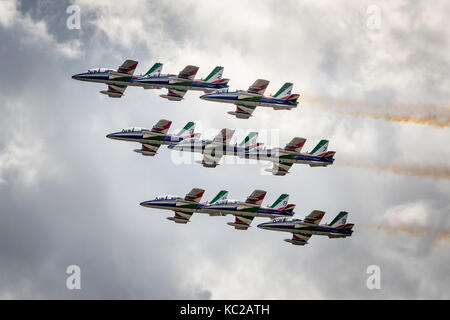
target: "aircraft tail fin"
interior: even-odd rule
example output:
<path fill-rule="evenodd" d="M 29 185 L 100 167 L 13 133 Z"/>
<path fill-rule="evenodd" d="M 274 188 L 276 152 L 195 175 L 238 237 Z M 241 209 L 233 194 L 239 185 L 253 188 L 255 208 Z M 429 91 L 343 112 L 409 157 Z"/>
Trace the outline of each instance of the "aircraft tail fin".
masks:
<path fill-rule="evenodd" d="M 156 63 L 143 75 L 146 76 L 159 76 L 162 70 L 163 64 L 161 63 Z"/>
<path fill-rule="evenodd" d="M 332 222 L 328 224 L 328 226 L 337 228 L 346 226 L 346 222 L 348 214 L 349 213 L 345 211 L 341 211 L 332 221 Z"/>
<path fill-rule="evenodd" d="M 195 129 L 195 123 L 191 121 L 190 121 L 180 130 L 176 136 L 181 137 L 188 137 L 193 136 Z"/>
<path fill-rule="evenodd" d="M 219 201 L 221 201 L 226 200 L 228 195 L 228 191 L 226 190 L 221 190 L 211 201 L 209 204 L 213 204 Z"/>
<path fill-rule="evenodd" d="M 121 73 L 125 73 L 131 75 L 133 75 L 138 63 L 137 61 L 128 59 L 129 60 L 124 61 L 124 63 L 118 68 L 117 72 Z"/>
<path fill-rule="evenodd" d="M 288 204 L 289 196 L 288 194 L 281 194 L 270 207 L 273 209 L 281 210 L 285 208 Z"/>
<path fill-rule="evenodd" d="M 189 201 L 199 203 L 205 191 L 206 190 L 198 188 L 194 188 L 185 196 L 184 200 L 187 201 Z"/>
<path fill-rule="evenodd" d="M 293 83 L 287 82 L 273 95 L 274 98 L 283 99 L 290 96 L 292 91 L 293 85 Z"/>
<path fill-rule="evenodd" d="M 213 70 L 204 80 L 205 82 L 214 83 L 214 82 L 222 79 L 223 71 L 224 71 L 224 67 L 220 66 L 216 66 Z"/>
<path fill-rule="evenodd" d="M 245 202 L 249 204 L 257 205 L 260 206 L 266 194 L 266 191 L 262 190 L 254 190 L 251 195 L 247 198 Z"/>
<path fill-rule="evenodd" d="M 189 65 L 185 67 L 178 75 L 179 78 L 193 80 L 199 68 L 199 67 L 191 65 Z"/>
<path fill-rule="evenodd" d="M 260 145 L 257 141 L 258 136 L 258 132 L 250 132 L 242 141 L 239 145 L 241 147 L 245 147 L 245 149 L 252 149 Z"/>
<path fill-rule="evenodd" d="M 257 79 L 248 89 L 247 91 L 250 93 L 258 94 L 263 95 L 270 81 L 262 79 Z"/>
<path fill-rule="evenodd" d="M 234 134 L 235 130 L 231 129 L 227 129 L 225 128 L 221 130 L 219 134 L 214 137 L 213 142 L 223 144 L 228 144 Z"/>
<path fill-rule="evenodd" d="M 320 156 L 327 152 L 328 145 L 329 141 L 327 140 L 321 140 L 314 148 L 309 154 L 312 155 L 316 156 Z"/>
<path fill-rule="evenodd" d="M 306 139 L 301 137 L 295 137 L 285 146 L 285 150 L 290 151 L 292 151 L 300 153 L 306 141 Z"/>

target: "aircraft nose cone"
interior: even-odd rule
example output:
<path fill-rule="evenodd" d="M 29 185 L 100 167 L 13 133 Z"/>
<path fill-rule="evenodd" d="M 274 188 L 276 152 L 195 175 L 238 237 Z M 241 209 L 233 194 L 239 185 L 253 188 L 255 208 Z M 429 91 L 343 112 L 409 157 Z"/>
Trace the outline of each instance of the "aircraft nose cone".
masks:
<path fill-rule="evenodd" d="M 111 133 L 105 136 L 108 138 L 111 139 L 119 140 L 123 140 L 121 139 L 126 137 L 121 133 L 117 132 L 118 133 Z"/>
<path fill-rule="evenodd" d="M 148 201 L 143 201 L 145 202 L 141 202 L 140 205 L 146 207 L 148 203 Z"/>

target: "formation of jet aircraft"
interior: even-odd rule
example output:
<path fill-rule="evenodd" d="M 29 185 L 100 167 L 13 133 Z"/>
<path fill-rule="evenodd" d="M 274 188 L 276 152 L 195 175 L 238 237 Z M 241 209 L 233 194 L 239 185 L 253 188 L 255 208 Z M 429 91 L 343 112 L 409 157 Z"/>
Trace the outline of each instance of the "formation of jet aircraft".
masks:
<path fill-rule="evenodd" d="M 129 85 L 146 89 L 167 89 L 167 93 L 159 96 L 170 101 L 181 101 L 189 90 L 202 91 L 201 99 L 209 101 L 234 104 L 237 109 L 227 112 L 239 119 L 249 119 L 257 107 L 270 107 L 276 110 L 290 110 L 297 107 L 300 94 L 292 94 L 293 83 L 287 82 L 273 95 L 266 96 L 265 92 L 269 84 L 268 80 L 258 79 L 246 90 L 229 91 L 228 83 L 229 79 L 222 78 L 224 67 L 218 65 L 205 79 L 195 79 L 199 67 L 192 65 L 187 66 L 177 74 L 162 74 L 163 63 L 156 63 L 144 74 L 134 75 L 138 62 L 134 60 L 125 60 L 118 69 L 96 68 L 71 76 L 76 80 L 107 84 L 107 89 L 99 92 L 113 98 L 121 98 Z M 169 149 L 203 154 L 203 159 L 199 163 L 206 167 L 213 168 L 217 166 L 223 156 L 229 155 L 247 159 L 253 159 L 273 162 L 273 167 L 265 170 L 275 175 L 282 176 L 286 175 L 293 164 L 298 163 L 307 164 L 312 167 L 333 165 L 335 151 L 328 151 L 328 140 L 322 140 L 309 152 L 301 152 L 307 139 L 295 136 L 285 147 L 266 148 L 263 143 L 257 142 L 258 132 L 250 132 L 239 145 L 230 143 L 235 131 L 224 128 L 212 139 L 200 139 L 200 134 L 195 133 L 195 122 L 189 122 L 177 133 L 167 134 L 173 121 L 161 119 L 150 129 L 134 127 L 108 134 L 106 138 L 140 143 L 142 148 L 133 150 L 145 156 L 156 156 L 161 145 L 167 145 Z M 284 240 L 294 245 L 306 245 L 311 235 L 323 235 L 332 238 L 344 238 L 352 235 L 354 224 L 345 223 L 349 213 L 342 211 L 328 224 L 320 224 L 325 212 L 316 209 L 303 219 L 293 218 L 295 205 L 288 203 L 289 194 L 281 194 L 271 206 L 261 205 L 266 195 L 265 190 L 254 190 L 245 201 L 228 199 L 228 190 L 222 190 L 209 202 L 201 202 L 205 190 L 195 187 L 185 197 L 173 196 L 162 196 L 139 204 L 145 207 L 174 211 L 174 216 L 166 218 L 177 223 L 186 224 L 195 212 L 216 216 L 233 215 L 235 220 L 227 224 L 238 230 L 247 230 L 256 216 L 273 219 L 271 221 L 258 224 L 258 228 L 292 233 L 292 238 Z"/>
<path fill-rule="evenodd" d="M 230 145 L 229 142 L 234 133 L 234 130 L 228 129 L 224 129 L 212 140 L 201 140 L 197 138 L 187 139 L 180 142 L 169 145 L 168 148 L 174 150 L 202 153 L 204 157 L 200 163 L 205 167 L 217 167 L 222 156 L 227 155 L 237 156 L 241 158 L 260 160 L 273 162 L 273 169 L 265 169 L 274 175 L 283 176 L 287 174 L 294 163 L 307 164 L 312 167 L 325 167 L 333 164 L 335 151 L 327 151 L 329 140 L 322 140 L 315 146 L 311 152 L 303 153 L 301 151 L 306 141 L 306 138 L 295 137 L 283 148 L 265 148 L 262 143 L 256 141 L 258 134 L 257 132 L 253 132 L 243 140 L 239 146 L 235 145 Z"/>
<path fill-rule="evenodd" d="M 215 67 L 211 73 L 204 79 L 195 79 L 199 67 L 191 65 L 187 66 L 177 74 L 161 74 L 163 64 L 155 63 L 144 75 L 134 75 L 138 62 L 134 60 L 126 60 L 117 70 L 106 68 L 97 68 L 91 69 L 87 72 L 74 75 L 72 78 L 76 80 L 101 83 L 108 85 L 108 89 L 99 92 L 113 98 L 121 98 L 125 90 L 128 86 L 134 86 L 141 87 L 145 89 L 159 89 L 164 88 L 168 89 L 168 93 L 159 96 L 172 101 L 181 101 L 188 90 L 201 91 L 207 93 L 222 89 L 227 88 L 229 79 L 222 78 L 224 68 L 220 66 Z"/>
<path fill-rule="evenodd" d="M 201 202 L 205 189 L 194 188 L 184 197 L 167 195 L 158 197 L 152 200 L 141 202 L 140 205 L 145 207 L 157 209 L 169 210 L 174 212 L 174 216 L 169 217 L 166 219 L 179 223 L 184 224 L 188 223 L 194 212 L 208 214 L 211 216 L 221 216 L 232 215 L 236 218 L 234 222 L 226 223 L 238 230 L 247 230 L 255 217 L 262 217 L 271 218 L 271 221 L 258 224 L 258 228 L 278 231 L 289 232 L 293 234 L 292 239 L 285 239 L 285 241 L 295 245 L 304 245 L 308 243 L 309 238 L 313 235 L 323 235 L 332 238 L 344 238 L 352 235 L 354 224 L 346 224 L 348 213 L 344 211 L 340 212 L 329 224 L 320 224 L 325 212 L 317 210 L 314 210 L 302 220 L 293 218 L 295 204 L 288 204 L 289 194 L 284 194 L 280 195 L 271 206 L 263 206 L 262 203 L 267 192 L 263 190 L 254 190 L 248 198 L 244 201 L 227 199 L 228 191 L 222 190 L 209 202 Z"/>
<path fill-rule="evenodd" d="M 256 107 L 270 107 L 276 110 L 290 110 L 297 107 L 299 94 L 292 94 L 293 83 L 286 82 L 274 95 L 265 97 L 264 93 L 269 83 L 269 80 L 258 79 L 246 90 L 227 91 L 229 79 L 222 78 L 224 68 L 217 65 L 205 79 L 194 79 L 200 67 L 192 65 L 187 66 L 177 74 L 161 74 L 163 63 L 155 63 L 145 74 L 134 75 L 138 62 L 134 60 L 126 60 L 117 70 L 108 68 L 96 68 L 88 70 L 88 72 L 77 74 L 71 77 L 76 80 L 92 82 L 103 83 L 109 87 L 99 92 L 113 98 L 121 98 L 128 86 L 135 86 L 147 89 L 159 89 L 164 88 L 168 90 L 167 94 L 161 94 L 160 97 L 173 101 L 181 101 L 188 90 L 205 92 L 200 98 L 204 100 L 235 104 L 237 109 L 228 113 L 240 119 L 247 119 L 251 117 Z"/>
<path fill-rule="evenodd" d="M 231 200 L 227 198 L 228 194 L 228 190 L 222 190 L 209 202 L 202 203 L 200 202 L 205 190 L 197 188 L 194 188 L 184 197 L 166 195 L 158 197 L 152 200 L 142 202 L 140 205 L 145 207 L 169 210 L 174 212 L 174 216 L 166 218 L 177 223 L 185 223 L 189 222 L 193 212 L 209 214 L 211 216 L 216 216 L 235 215 L 235 221 L 227 224 L 239 230 L 247 230 L 251 223 L 254 217 L 266 217 L 270 218 L 281 217 L 291 217 L 294 213 L 295 204 L 288 204 L 289 194 L 283 194 L 270 206 L 263 206 L 262 202 L 266 195 L 266 191 L 260 190 L 254 190 L 250 196 L 245 201 Z"/>
<path fill-rule="evenodd" d="M 146 156 L 152 156 L 156 155 L 158 150 L 161 145 L 167 145 L 169 149 L 187 152 L 199 153 L 203 155 L 203 159 L 197 162 L 208 168 L 214 168 L 218 165 L 223 156 L 237 156 L 241 158 L 268 161 L 273 162 L 273 168 L 265 170 L 275 175 L 282 176 L 287 174 L 294 163 L 307 164 L 312 167 L 316 167 L 320 166 L 325 167 L 333 164 L 335 151 L 327 151 L 329 140 L 322 140 L 315 146 L 311 152 L 301 153 L 302 149 L 306 141 L 306 138 L 295 137 L 283 148 L 265 148 L 261 142 L 257 142 L 258 132 L 251 132 L 244 138 L 240 144 L 230 144 L 230 141 L 234 134 L 235 130 L 224 128 L 212 139 L 200 139 L 200 134 L 194 132 L 195 126 L 195 122 L 188 122 L 183 129 L 176 134 L 167 134 L 172 122 L 168 120 L 162 119 L 151 129 L 137 127 L 133 127 L 109 134 L 106 137 L 111 139 L 128 141 L 140 143 L 142 145 L 141 149 L 135 149 L 134 151 Z"/>

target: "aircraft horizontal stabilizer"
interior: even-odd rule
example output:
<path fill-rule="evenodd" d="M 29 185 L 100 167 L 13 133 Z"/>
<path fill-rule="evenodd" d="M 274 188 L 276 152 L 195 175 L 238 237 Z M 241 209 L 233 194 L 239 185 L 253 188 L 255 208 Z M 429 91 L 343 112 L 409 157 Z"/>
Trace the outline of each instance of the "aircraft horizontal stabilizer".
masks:
<path fill-rule="evenodd" d="M 253 115 L 243 112 L 238 112 L 228 111 L 228 114 L 236 116 L 236 118 L 241 119 L 248 119 Z"/>
<path fill-rule="evenodd" d="M 331 234 L 327 236 L 330 238 L 344 238 L 348 236 L 349 235 L 337 234 Z"/>
<path fill-rule="evenodd" d="M 172 217 L 167 217 L 168 220 L 173 221 L 176 223 L 186 224 L 190 221 L 184 218 Z"/>
<path fill-rule="evenodd" d="M 172 95 L 166 94 L 167 95 L 163 94 L 159 96 L 162 98 L 164 98 L 169 100 L 170 101 L 180 101 L 184 99 L 184 98 Z"/>
<path fill-rule="evenodd" d="M 150 150 L 140 149 L 136 149 L 133 151 L 141 154 L 144 156 L 154 156 L 158 153 Z"/>
<path fill-rule="evenodd" d="M 237 230 L 247 230 L 250 226 L 250 225 L 254 218 L 253 216 L 246 216 L 236 215 L 235 217 L 235 221 L 233 222 L 228 222 L 227 224 L 234 227 Z"/>
<path fill-rule="evenodd" d="M 227 224 L 234 227 L 237 230 L 247 230 L 250 226 L 246 224 L 242 223 L 238 223 L 228 222 Z"/>
<path fill-rule="evenodd" d="M 183 212 L 177 211 L 175 211 L 174 217 L 167 217 L 168 220 L 173 221 L 176 223 L 179 223 L 184 224 L 188 223 L 192 215 L 192 213 Z"/>
<path fill-rule="evenodd" d="M 110 92 L 111 91 L 101 90 L 103 91 L 98 91 L 101 93 L 107 95 L 111 98 L 120 98 L 124 95 L 122 93 Z"/>
<path fill-rule="evenodd" d="M 267 172 L 269 172 L 273 174 L 274 175 L 279 176 L 283 176 L 291 172 L 283 170 L 278 169 L 278 170 L 275 168 L 271 168 L 273 169 L 263 169 Z"/>
<path fill-rule="evenodd" d="M 306 244 L 307 244 L 309 243 L 302 240 L 286 239 L 283 240 L 294 245 L 298 245 L 302 246 Z"/>
<path fill-rule="evenodd" d="M 203 160 L 196 161 L 196 163 L 198 163 L 202 165 L 204 166 L 202 167 L 210 168 L 214 168 L 220 164 L 218 163 L 213 163 L 207 162 Z"/>
<path fill-rule="evenodd" d="M 311 236 L 312 235 L 305 234 L 293 233 L 292 238 L 293 239 L 284 239 L 284 241 L 288 242 L 294 245 L 303 245 L 308 244 L 308 241 Z"/>
<path fill-rule="evenodd" d="M 312 167 L 327 167 L 328 165 L 329 164 L 319 163 L 310 163 L 309 166 Z"/>

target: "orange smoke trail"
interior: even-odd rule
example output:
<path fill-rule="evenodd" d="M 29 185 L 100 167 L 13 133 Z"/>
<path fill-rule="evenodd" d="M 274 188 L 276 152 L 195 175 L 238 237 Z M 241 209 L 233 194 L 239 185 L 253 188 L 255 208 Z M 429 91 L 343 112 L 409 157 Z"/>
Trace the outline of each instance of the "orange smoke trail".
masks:
<path fill-rule="evenodd" d="M 347 161 L 340 161 L 335 164 L 353 167 L 363 168 L 375 170 L 388 172 L 401 175 L 413 176 L 429 178 L 436 179 L 450 179 L 450 166 L 424 166 L 412 164 L 397 164 L 393 165 L 380 163 L 367 163 Z"/>
<path fill-rule="evenodd" d="M 391 233 L 405 233 L 410 235 L 414 237 L 421 236 L 431 235 L 435 237 L 439 242 L 446 242 L 450 241 L 450 230 L 444 230 L 434 229 L 429 227 L 417 225 L 395 225 L 385 224 L 387 225 L 379 224 L 363 224 L 358 226 L 362 227 L 375 228 L 375 229 Z"/>
<path fill-rule="evenodd" d="M 412 123 L 434 126 L 440 128 L 444 128 L 450 126 L 450 106 L 444 106 L 440 107 L 428 105 L 429 106 L 416 106 L 394 105 L 378 105 L 369 103 L 350 101 L 339 99 L 323 98 L 312 96 L 307 94 L 303 96 L 303 101 L 312 104 L 318 105 L 320 108 L 351 115 L 357 117 L 366 117 L 378 120 Z M 406 112 L 410 114 L 401 114 L 398 112 Z"/>

